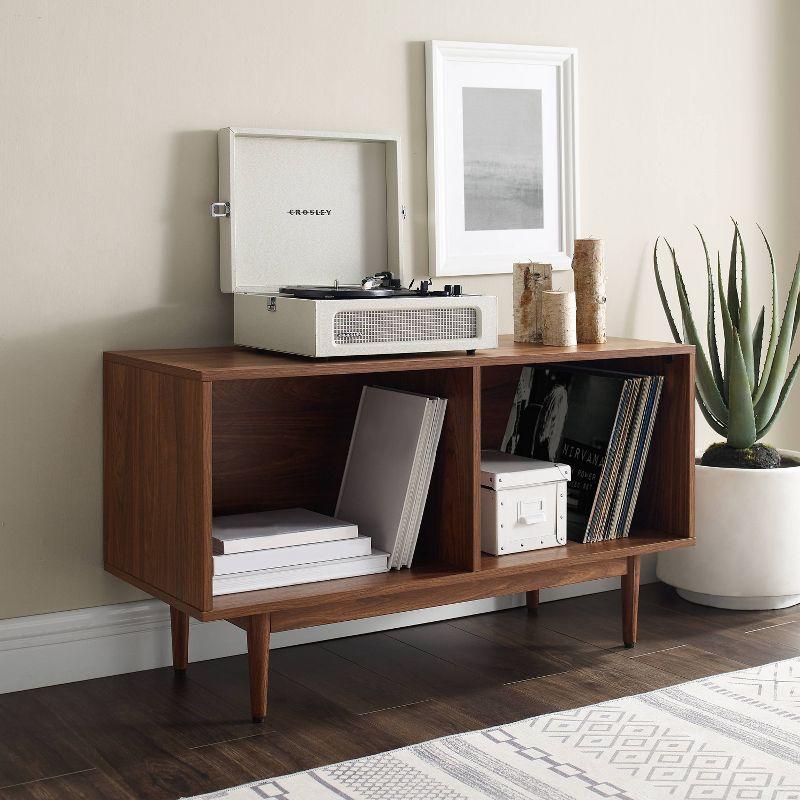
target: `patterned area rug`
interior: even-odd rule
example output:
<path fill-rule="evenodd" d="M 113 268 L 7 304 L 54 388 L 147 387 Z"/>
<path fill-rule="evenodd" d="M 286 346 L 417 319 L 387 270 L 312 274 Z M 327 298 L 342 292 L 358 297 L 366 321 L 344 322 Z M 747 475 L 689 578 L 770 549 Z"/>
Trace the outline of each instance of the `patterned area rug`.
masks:
<path fill-rule="evenodd" d="M 381 754 L 259 782 L 202 796 L 230 800 L 468 800 L 479 798 L 518 800 L 596 800 L 612 798 L 635 800 L 800 800 L 800 658 L 716 676 L 640 695 L 431 741 Z"/>

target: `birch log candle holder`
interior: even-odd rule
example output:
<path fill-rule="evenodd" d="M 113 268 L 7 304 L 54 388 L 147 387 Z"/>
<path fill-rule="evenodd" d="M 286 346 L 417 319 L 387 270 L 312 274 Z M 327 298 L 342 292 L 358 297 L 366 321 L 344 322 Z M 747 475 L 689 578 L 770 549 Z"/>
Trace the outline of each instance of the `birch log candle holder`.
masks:
<path fill-rule="evenodd" d="M 576 327 L 576 297 L 575 292 L 551 291 L 543 291 L 542 296 L 542 322 L 543 344 L 549 346 L 573 346 L 577 344 Z"/>
<path fill-rule="evenodd" d="M 606 343 L 606 280 L 604 266 L 604 241 L 600 239 L 577 239 L 575 243 L 572 265 L 576 298 L 576 320 L 577 342 L 582 343 Z"/>
<path fill-rule="evenodd" d="M 514 263 L 513 269 L 514 342 L 542 343 L 542 292 L 552 289 L 552 266 L 548 264 L 530 263 Z"/>

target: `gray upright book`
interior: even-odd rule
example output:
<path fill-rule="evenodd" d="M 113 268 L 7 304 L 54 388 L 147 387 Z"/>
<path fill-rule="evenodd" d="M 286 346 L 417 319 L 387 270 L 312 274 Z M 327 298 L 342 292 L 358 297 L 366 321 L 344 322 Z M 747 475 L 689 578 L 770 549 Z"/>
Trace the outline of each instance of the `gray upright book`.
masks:
<path fill-rule="evenodd" d="M 372 538 L 373 546 L 390 554 L 389 567 L 398 568 L 411 563 L 431 478 L 432 468 L 443 420 L 446 400 L 407 392 L 365 386 L 361 397 L 335 515 L 356 523 L 361 534 Z"/>

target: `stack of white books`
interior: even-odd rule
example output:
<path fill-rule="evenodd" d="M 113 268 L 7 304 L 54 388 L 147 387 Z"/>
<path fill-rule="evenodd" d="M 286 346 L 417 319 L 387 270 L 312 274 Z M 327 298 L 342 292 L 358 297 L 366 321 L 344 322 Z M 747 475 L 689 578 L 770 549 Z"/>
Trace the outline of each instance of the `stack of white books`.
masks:
<path fill-rule="evenodd" d="M 364 386 L 335 514 L 334 516 L 357 523 L 361 532 L 371 537 L 376 547 L 390 553 L 389 568 L 411 566 L 416 546 L 446 408 L 446 399 L 407 392 Z"/>
<path fill-rule="evenodd" d="M 215 517 L 212 524 L 212 545 L 214 572 L 212 588 L 213 595 L 219 595 L 384 572 L 388 569 L 388 553 L 372 550 L 370 536 L 359 536 L 358 525 L 301 508 L 292 508 L 271 511 Z"/>

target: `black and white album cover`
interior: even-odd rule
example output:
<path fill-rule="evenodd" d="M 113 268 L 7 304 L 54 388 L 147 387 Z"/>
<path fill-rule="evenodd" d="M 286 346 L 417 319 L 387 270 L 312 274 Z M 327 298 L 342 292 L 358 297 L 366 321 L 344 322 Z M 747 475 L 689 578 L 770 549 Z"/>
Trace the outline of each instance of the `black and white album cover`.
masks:
<path fill-rule="evenodd" d="M 572 478 L 568 486 L 568 537 L 583 540 L 618 410 L 625 380 L 623 376 L 579 370 L 524 367 L 520 377 L 501 448 L 505 452 L 527 457 L 568 464 L 572 471 Z"/>

